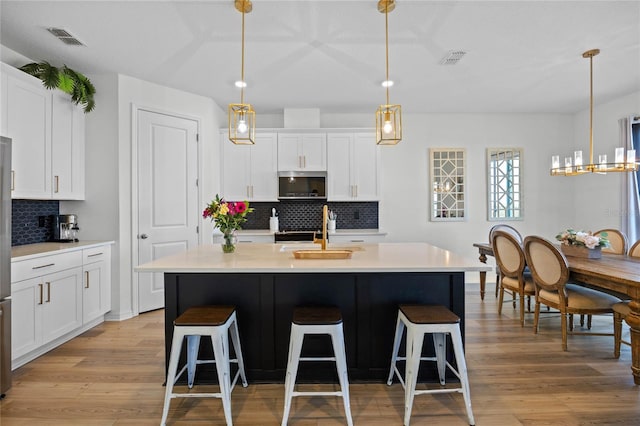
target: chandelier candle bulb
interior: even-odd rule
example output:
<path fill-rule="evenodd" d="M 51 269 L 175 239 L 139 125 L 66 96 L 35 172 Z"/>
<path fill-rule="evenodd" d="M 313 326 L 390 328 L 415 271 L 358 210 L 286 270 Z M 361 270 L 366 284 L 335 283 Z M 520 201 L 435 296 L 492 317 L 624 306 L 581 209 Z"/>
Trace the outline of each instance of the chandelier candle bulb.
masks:
<path fill-rule="evenodd" d="M 583 164 L 582 151 L 580 150 L 574 152 L 574 165 L 575 165 L 577 169 L 581 169 Z"/>
<path fill-rule="evenodd" d="M 552 158 L 551 163 L 552 161 L 552 169 L 555 170 L 559 169 L 560 168 L 560 164 L 559 155 L 553 155 Z"/>
<path fill-rule="evenodd" d="M 605 154 L 601 154 L 603 155 L 599 155 L 599 167 L 598 165 L 599 170 L 605 171 L 607 167 L 607 155 Z"/>
<path fill-rule="evenodd" d="M 624 148 L 620 147 L 615 149 L 615 161 L 616 167 L 623 167 L 624 159 Z"/>
<path fill-rule="evenodd" d="M 627 151 L 627 159 L 626 166 L 629 170 L 635 168 L 636 158 L 636 151 L 633 149 Z"/>

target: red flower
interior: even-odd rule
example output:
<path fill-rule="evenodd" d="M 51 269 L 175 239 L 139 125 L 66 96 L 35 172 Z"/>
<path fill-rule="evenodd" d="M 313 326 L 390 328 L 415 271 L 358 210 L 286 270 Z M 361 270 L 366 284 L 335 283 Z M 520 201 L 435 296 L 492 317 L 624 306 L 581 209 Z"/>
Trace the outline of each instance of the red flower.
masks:
<path fill-rule="evenodd" d="M 241 214 L 245 212 L 247 208 L 246 204 L 243 202 L 236 202 L 234 208 L 235 206 L 235 209 L 236 213 Z"/>

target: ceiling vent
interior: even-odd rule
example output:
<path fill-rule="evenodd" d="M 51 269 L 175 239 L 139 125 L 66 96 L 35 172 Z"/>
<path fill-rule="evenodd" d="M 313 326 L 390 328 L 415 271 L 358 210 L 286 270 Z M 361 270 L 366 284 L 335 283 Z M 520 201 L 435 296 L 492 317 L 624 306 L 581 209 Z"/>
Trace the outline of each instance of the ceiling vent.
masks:
<path fill-rule="evenodd" d="M 83 43 L 65 29 L 57 28 L 47 28 L 48 31 L 64 43 L 68 45 L 85 46 L 85 44 Z"/>
<path fill-rule="evenodd" d="M 461 50 L 458 50 L 454 51 L 450 51 L 440 62 L 441 65 L 456 65 L 460 60 L 467 52 Z"/>

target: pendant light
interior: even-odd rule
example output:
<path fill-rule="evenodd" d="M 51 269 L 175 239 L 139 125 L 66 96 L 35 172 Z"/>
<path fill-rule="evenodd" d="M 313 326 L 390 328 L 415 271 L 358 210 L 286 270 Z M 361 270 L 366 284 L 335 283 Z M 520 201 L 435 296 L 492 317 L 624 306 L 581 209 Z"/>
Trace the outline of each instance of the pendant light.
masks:
<path fill-rule="evenodd" d="M 582 155 L 582 151 L 575 151 L 573 157 L 565 157 L 564 162 L 564 167 L 560 167 L 560 159 L 559 155 L 552 155 L 552 164 L 550 172 L 551 176 L 570 176 L 581 175 L 587 173 L 599 173 L 604 174 L 608 172 L 634 172 L 638 170 L 635 150 L 631 149 L 626 152 L 626 159 L 623 146 L 616 148 L 614 162 L 608 162 L 606 154 L 598 156 L 598 163 L 594 163 L 593 146 L 593 57 L 600 53 L 600 49 L 593 49 L 583 53 L 583 58 L 588 58 L 590 62 L 590 117 L 589 140 L 589 162 L 584 164 Z"/>
<path fill-rule="evenodd" d="M 383 85 L 386 87 L 386 104 L 379 106 L 376 112 L 376 143 L 379 145 L 395 145 L 401 141 L 402 135 L 401 106 L 389 104 L 389 87 L 392 85 L 389 79 L 388 40 L 388 14 L 395 9 L 395 0 L 379 0 L 377 6 L 378 11 L 385 14 L 385 49 L 386 79 Z"/>
<path fill-rule="evenodd" d="M 241 68 L 241 80 L 235 84 L 241 88 L 241 96 L 240 103 L 228 105 L 228 113 L 229 140 L 235 144 L 241 144 L 248 145 L 255 144 L 255 112 L 251 104 L 244 103 L 244 88 L 246 85 L 244 77 L 244 50 L 245 28 L 245 14 L 252 12 L 252 4 L 250 0 L 234 0 L 235 9 L 239 11 L 242 15 Z"/>

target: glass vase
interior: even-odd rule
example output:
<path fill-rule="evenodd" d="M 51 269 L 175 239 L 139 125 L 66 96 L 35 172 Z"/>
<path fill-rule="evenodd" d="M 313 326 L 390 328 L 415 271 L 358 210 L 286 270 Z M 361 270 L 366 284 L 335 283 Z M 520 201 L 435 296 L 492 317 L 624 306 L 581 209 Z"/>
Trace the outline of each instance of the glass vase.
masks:
<path fill-rule="evenodd" d="M 235 252 L 235 247 L 237 242 L 237 238 L 233 229 L 232 231 L 224 232 L 223 235 L 222 251 L 225 253 L 231 253 Z"/>

